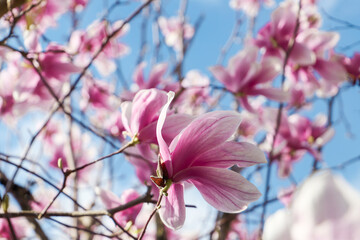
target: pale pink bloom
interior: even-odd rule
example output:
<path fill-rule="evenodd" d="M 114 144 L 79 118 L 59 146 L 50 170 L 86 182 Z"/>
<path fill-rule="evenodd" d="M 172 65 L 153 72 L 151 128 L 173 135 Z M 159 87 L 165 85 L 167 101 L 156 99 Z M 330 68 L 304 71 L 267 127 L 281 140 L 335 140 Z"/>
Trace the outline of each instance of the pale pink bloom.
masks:
<path fill-rule="evenodd" d="M 286 1 L 281 3 L 279 7 L 272 13 L 270 22 L 266 24 L 263 28 L 259 30 L 258 34 L 255 40 L 255 44 L 259 47 L 265 49 L 265 56 L 273 56 L 278 57 L 283 60 L 289 45 L 289 42 L 293 37 L 297 21 L 298 4 L 294 1 Z M 289 61 L 297 64 L 304 65 L 308 65 L 313 64 L 315 60 L 315 56 L 313 52 L 305 45 L 300 42 L 296 39 L 291 52 L 289 59 Z"/>
<path fill-rule="evenodd" d="M 243 217 L 242 215 L 238 214 L 235 220 L 232 221 L 228 235 L 226 236 L 226 240 L 258 240 L 258 238 L 259 234 L 257 230 L 250 232 L 249 231 L 246 227 L 246 221 Z"/>
<path fill-rule="evenodd" d="M 28 90 L 30 91 L 23 90 L 22 84 L 26 84 L 29 83 L 25 81 L 21 81 L 22 75 L 24 73 L 22 65 L 21 56 L 17 53 L 3 51 L 3 60 L 6 61 L 6 68 L 0 71 L 0 115 L 3 121 L 4 121 L 8 124 L 12 125 L 17 122 L 20 117 L 29 111 L 34 103 L 38 103 L 39 101 L 32 98 L 32 89 Z M 28 81 L 30 79 L 25 79 Z"/>
<path fill-rule="evenodd" d="M 210 96 L 210 90 L 209 86 L 210 82 L 209 78 L 196 70 L 190 70 L 185 76 L 185 77 L 181 83 L 181 85 L 184 89 L 183 93 L 178 97 L 175 103 L 178 112 L 185 113 L 193 115 L 197 115 L 205 112 L 205 107 L 206 105 L 210 106 L 215 102 L 214 98 Z"/>
<path fill-rule="evenodd" d="M 279 162 L 279 175 L 282 177 L 287 177 L 292 170 L 292 165 L 303 157 L 306 152 L 312 154 L 315 159 L 320 160 L 321 158 L 321 154 L 317 149 L 327 143 L 332 137 L 334 133 L 333 128 L 327 128 L 327 118 L 323 115 L 318 115 L 314 121 L 295 113 L 287 118 L 283 116 L 276 140 L 275 141 L 275 147 L 273 153 L 273 158 Z M 273 134 L 268 134 L 268 137 L 266 141 L 272 142 L 273 138 Z"/>
<path fill-rule="evenodd" d="M 324 80 L 334 84 L 337 84 L 346 80 L 346 70 L 343 66 L 341 62 L 335 57 L 331 57 L 330 59 L 325 58 L 325 54 L 331 52 L 338 42 L 340 37 L 338 33 L 330 32 L 323 32 L 316 29 L 310 29 L 305 31 L 304 31 L 297 36 L 297 41 L 304 44 L 316 54 L 316 60 L 313 65 L 313 69 L 317 71 Z"/>
<path fill-rule="evenodd" d="M 172 90 L 176 91 L 179 88 L 177 83 L 174 84 L 169 81 L 171 79 L 164 76 L 166 72 L 168 67 L 168 63 L 159 63 L 152 67 L 147 80 L 145 80 L 144 71 L 147 63 L 143 62 L 136 67 L 132 76 L 134 83 L 131 87 L 131 91 L 126 91 L 121 94 L 121 97 L 126 100 L 130 101 L 139 90 L 146 89 L 156 88 L 164 90 Z"/>
<path fill-rule="evenodd" d="M 17 239 L 22 239 L 26 237 L 27 237 L 29 229 L 28 228 L 29 224 L 27 222 L 20 218 L 11 218 L 11 222 L 15 232 Z M 6 219 L 5 218 L 1 218 L 3 219 L 0 219 L 0 239 L 5 240 L 10 240 L 14 239 L 12 237 L 10 228 Z"/>
<path fill-rule="evenodd" d="M 263 59 L 260 63 L 257 62 L 258 50 L 256 47 L 248 47 L 230 59 L 227 69 L 220 65 L 211 67 L 210 70 L 217 79 L 225 85 L 226 89 L 232 93 L 237 97 L 244 108 L 249 111 L 254 112 L 253 108 L 249 103 L 248 96 L 255 96 L 262 95 L 270 99 L 278 101 L 285 101 L 288 99 L 288 95 L 281 90 L 273 87 L 269 85 L 274 78 L 281 72 L 281 63 L 277 58 L 267 57 Z"/>
<path fill-rule="evenodd" d="M 105 21 L 95 21 L 85 30 L 78 30 L 73 32 L 70 39 L 68 49 L 69 53 L 76 54 L 75 61 L 76 65 L 83 67 L 87 65 L 96 52 L 100 50 L 102 44 L 110 33 L 117 29 L 122 25 L 123 21 L 118 21 L 111 25 Z M 110 40 L 103 50 L 94 61 L 94 64 L 99 73 L 105 76 L 110 74 L 115 71 L 116 65 L 113 60 L 113 59 L 121 57 L 129 52 L 129 47 L 128 47 L 122 43 L 118 42 L 119 38 L 126 34 L 129 29 L 129 25 L 125 25 L 119 33 Z"/>
<path fill-rule="evenodd" d="M 141 143 L 156 143 L 156 125 L 160 112 L 160 110 L 167 100 L 167 96 L 165 92 L 157 89 L 146 89 L 138 92 L 135 96 L 132 102 L 125 102 L 121 104 L 122 116 L 122 122 L 126 130 L 126 134 L 133 139 L 136 137 Z M 181 114 L 171 114 L 165 124 L 166 131 L 164 137 L 168 143 L 193 119 L 189 115 Z"/>
<path fill-rule="evenodd" d="M 133 79 L 139 89 L 146 89 L 155 88 L 159 85 L 164 81 L 164 75 L 167 71 L 168 65 L 167 63 L 160 63 L 155 65 L 151 70 L 147 81 L 145 81 L 144 72 L 143 73 L 145 66 L 146 68 L 146 64 L 147 63 L 143 62 L 138 65 L 133 74 Z"/>
<path fill-rule="evenodd" d="M 240 123 L 240 119 L 237 113 L 229 111 L 219 111 L 207 113 L 200 116 L 194 120 L 176 136 L 169 146 L 164 140 L 163 135 L 163 128 L 168 108 L 174 96 L 174 92 L 170 92 L 168 101 L 162 110 L 157 125 L 156 133 L 158 141 L 161 160 L 161 167 L 163 171 L 163 178 L 168 185 L 170 180 L 172 184 L 167 192 L 168 196 L 163 199 L 160 210 L 160 216 L 165 225 L 173 229 L 178 229 L 184 224 L 185 218 L 184 187 L 185 182 L 193 184 L 200 192 L 205 200 L 220 211 L 233 213 L 245 210 L 250 202 L 254 201 L 260 197 L 260 193 L 255 186 L 250 183 L 239 174 L 227 169 L 235 164 L 240 167 L 244 167 L 266 162 L 264 155 L 257 147 L 252 144 L 226 141 L 231 137 L 238 127 Z"/>
<path fill-rule="evenodd" d="M 38 57 L 39 68 L 41 69 L 41 73 L 45 79 L 49 81 L 52 80 L 62 81 L 62 82 L 66 81 L 70 82 L 69 76 L 74 73 L 79 72 L 81 69 L 73 64 L 70 59 L 68 54 L 64 50 L 61 46 L 54 44 L 49 44 L 47 48 L 45 53 L 40 53 Z"/>
<path fill-rule="evenodd" d="M 249 17 L 253 17 L 257 16 L 261 5 L 263 4 L 269 7 L 273 6 L 274 5 L 274 1 L 272 0 L 230 0 L 229 4 L 231 8 L 232 8 L 235 10 L 241 10 L 245 12 Z"/>
<path fill-rule="evenodd" d="M 110 110 L 111 109 L 110 102 L 111 92 L 112 86 L 106 82 L 89 78 L 85 78 L 81 92 L 82 97 L 80 101 L 80 106 L 83 111 L 90 105 L 92 107 L 96 109 L 106 109 Z"/>
<path fill-rule="evenodd" d="M 45 132 L 44 147 L 46 154 L 50 156 L 49 164 L 51 167 L 58 168 L 58 159 L 61 158 L 62 160 L 63 170 L 70 169 L 81 166 L 88 163 L 89 159 L 96 159 L 97 151 L 91 144 L 91 140 L 90 136 L 86 133 L 82 133 L 80 129 L 74 124 L 71 131 L 72 140 L 71 138 L 71 146 L 70 148 L 68 130 L 66 129 L 52 133 L 51 133 L 47 137 Z M 87 178 L 90 172 L 93 169 L 91 165 L 90 167 L 78 172 L 81 181 L 87 181 Z M 51 123 L 50 128 L 54 124 L 55 127 L 61 128 L 63 123 L 58 120 L 53 123 Z M 74 159 L 74 162 L 71 160 Z"/>
<path fill-rule="evenodd" d="M 104 127 L 110 135 L 116 138 L 120 141 L 122 142 L 125 139 L 122 133 L 126 130 L 125 129 L 122 122 L 122 115 L 120 111 L 110 112 L 110 116 L 107 116 L 102 123 L 104 124 L 103 128 Z"/>
<path fill-rule="evenodd" d="M 72 0 L 65 0 L 61 1 L 53 0 L 44 0 L 35 8 L 30 11 L 26 15 L 26 20 L 25 17 L 21 20 L 21 24 L 23 29 L 29 29 L 30 27 L 35 28 L 41 33 L 45 32 L 47 28 L 52 27 L 56 27 L 58 18 L 63 14 L 68 11 Z M 36 0 L 28 1 L 27 6 L 38 3 Z"/>
<path fill-rule="evenodd" d="M 168 19 L 164 17 L 160 16 L 162 17 L 159 17 L 158 22 L 160 29 L 165 38 L 165 43 L 169 46 L 174 48 L 174 50 L 178 51 L 182 51 L 183 46 L 182 45 L 182 39 L 186 40 L 190 40 L 193 37 L 195 29 L 190 24 L 186 23 L 182 23 L 178 17 L 172 17 Z"/>
<path fill-rule="evenodd" d="M 100 197 L 102 201 L 108 209 L 117 207 L 125 204 L 140 197 L 140 195 L 133 189 L 129 189 L 124 191 L 121 196 L 120 199 L 118 196 L 111 192 L 107 190 L 101 189 L 100 192 Z M 135 225 L 136 219 L 142 207 L 142 203 L 134 206 L 125 210 L 115 213 L 114 217 L 117 222 L 122 226 L 124 227 L 127 223 L 131 221 L 133 225 L 134 223 Z"/>
<path fill-rule="evenodd" d="M 347 72 L 348 76 L 354 85 L 358 80 L 359 82 L 360 78 L 360 54 L 359 52 L 355 52 L 357 53 L 354 53 L 352 58 L 339 56 L 340 59 Z"/>
<path fill-rule="evenodd" d="M 312 97 L 316 90 L 318 96 L 323 97 L 331 96 L 337 92 L 338 86 L 340 83 L 346 79 L 346 71 L 339 60 L 334 57 L 328 58 L 327 56 L 336 45 L 339 39 L 339 34 L 332 32 L 325 32 L 314 29 L 307 29 L 300 33 L 297 38 L 297 42 L 301 43 L 313 52 L 317 58 L 312 64 L 303 65 L 296 63 L 290 63 L 286 69 L 286 76 L 288 77 L 288 81 L 287 85 L 295 87 L 296 86 L 298 90 L 303 91 L 304 97 Z M 318 81 L 316 71 L 321 78 Z M 333 88 L 335 90 L 328 91 Z M 303 82 L 300 84 L 297 82 Z"/>
<path fill-rule="evenodd" d="M 297 84 L 289 91 L 291 92 L 288 106 L 289 108 L 292 107 L 299 108 L 303 107 L 306 103 L 306 92 L 302 87 L 302 85 L 298 84 Z"/>
<path fill-rule="evenodd" d="M 257 133 L 263 129 L 263 113 L 264 109 L 260 106 L 255 108 L 257 112 L 257 114 L 252 113 L 245 110 L 241 112 L 240 111 L 241 118 L 242 120 L 240 124 L 237 133 L 238 131 L 239 136 L 251 142 L 253 140 Z"/>
<path fill-rule="evenodd" d="M 70 75 L 80 71 L 80 69 L 72 63 L 67 53 L 58 45 L 50 43 L 45 52 L 34 55 L 34 64 L 39 70 L 44 79 L 58 97 L 63 94 L 63 87 L 65 83 L 70 83 Z M 18 58 L 18 62 L 11 62 L 11 68 L 16 67 L 17 72 L 15 76 L 16 77 L 17 87 L 16 91 L 19 99 L 26 99 L 26 101 L 29 105 L 46 108 L 49 104 L 55 100 L 38 73 L 31 64 Z"/>
<path fill-rule="evenodd" d="M 24 43 L 25 47 L 30 51 L 28 52 L 39 52 L 42 50 L 39 39 L 41 36 L 41 32 L 35 29 L 25 29 L 23 32 Z"/>
<path fill-rule="evenodd" d="M 263 237 L 264 240 L 294 240 L 307 239 L 318 240 L 325 239 L 330 240 L 341 239 L 352 240 L 359 239 L 360 235 L 360 231 L 358 227 L 360 223 L 359 210 L 360 193 L 348 184 L 342 177 L 334 175 L 330 171 L 325 171 L 311 176 L 297 189 L 293 196 L 293 198 L 288 210 L 282 209 L 273 214 L 266 220 Z"/>

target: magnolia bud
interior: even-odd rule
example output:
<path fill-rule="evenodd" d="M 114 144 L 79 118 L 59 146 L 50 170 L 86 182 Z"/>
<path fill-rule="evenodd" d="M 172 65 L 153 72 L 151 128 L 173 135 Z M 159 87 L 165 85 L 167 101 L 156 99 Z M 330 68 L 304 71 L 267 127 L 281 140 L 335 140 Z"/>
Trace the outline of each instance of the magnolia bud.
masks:
<path fill-rule="evenodd" d="M 4 196 L 1 203 L 2 208 L 5 213 L 7 212 L 9 205 L 9 197 L 7 193 L 5 196 L 4 194 Z"/>
<path fill-rule="evenodd" d="M 57 164 L 59 169 L 63 170 L 63 167 L 62 158 L 59 158 Z"/>

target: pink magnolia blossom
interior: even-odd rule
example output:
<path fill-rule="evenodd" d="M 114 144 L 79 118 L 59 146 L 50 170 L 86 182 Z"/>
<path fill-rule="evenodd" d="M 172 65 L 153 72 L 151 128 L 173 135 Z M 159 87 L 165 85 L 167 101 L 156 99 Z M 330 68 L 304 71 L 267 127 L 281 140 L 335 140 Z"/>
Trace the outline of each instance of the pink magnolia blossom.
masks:
<path fill-rule="evenodd" d="M 263 48 L 266 56 L 273 56 L 281 58 L 279 59 L 284 59 L 290 41 L 293 37 L 297 21 L 298 4 L 294 1 L 286 1 L 281 3 L 279 7 L 272 13 L 271 17 L 271 21 L 264 26 L 258 33 L 255 43 L 258 47 Z M 315 59 L 315 55 L 308 47 L 301 43 L 296 39 L 291 52 L 289 59 L 290 62 L 294 62 L 298 64 L 304 65 L 308 65 L 314 63 Z"/>
<path fill-rule="evenodd" d="M 146 89 L 156 88 L 161 89 L 167 91 L 171 90 L 176 91 L 179 89 L 179 84 L 176 82 L 174 83 L 170 81 L 171 79 L 164 76 L 166 72 L 168 67 L 168 63 L 158 63 L 152 67 L 147 80 L 145 80 L 144 71 L 146 64 L 145 62 L 141 62 L 135 69 L 132 77 L 135 84 L 131 85 L 131 91 L 126 91 L 121 94 L 121 97 L 126 100 L 130 101 L 139 90 Z"/>
<path fill-rule="evenodd" d="M 236 240 L 240 239 L 249 240 L 258 240 L 259 232 L 256 230 L 250 233 L 248 229 L 246 229 L 246 222 L 243 216 L 239 214 L 231 223 L 230 229 L 229 232 L 226 237 L 226 240 Z"/>
<path fill-rule="evenodd" d="M 155 88 L 164 81 L 164 75 L 167 71 L 168 65 L 167 63 L 160 63 L 155 65 L 151 70 L 147 81 L 145 81 L 144 74 L 144 68 L 146 67 L 146 63 L 142 61 L 137 67 L 134 72 L 133 77 L 134 81 L 137 85 L 139 89 L 146 89 Z"/>
<path fill-rule="evenodd" d="M 178 229 L 184 224 L 185 218 L 184 187 L 185 182 L 193 184 L 201 193 L 205 200 L 220 211 L 233 213 L 245 210 L 250 202 L 254 201 L 260 197 L 260 193 L 255 186 L 250 183 L 239 174 L 227 169 L 236 163 L 239 167 L 244 167 L 266 162 L 264 155 L 258 148 L 251 144 L 227 141 L 236 130 L 241 122 L 238 113 L 227 111 L 219 111 L 207 113 L 200 116 L 194 120 L 176 136 L 169 146 L 168 146 L 163 137 L 163 128 L 167 110 L 174 96 L 173 92 L 168 93 L 169 98 L 167 103 L 162 110 L 157 125 L 156 133 L 158 141 L 161 160 L 161 167 L 163 170 L 163 178 L 169 188 L 167 192 L 168 196 L 163 199 L 160 210 L 160 216 L 165 225 L 173 229 Z"/>
<path fill-rule="evenodd" d="M 285 101 L 289 98 L 286 93 L 279 89 L 269 86 L 269 83 L 281 72 L 281 64 L 277 58 L 265 57 L 259 64 L 257 61 L 258 49 L 255 47 L 248 47 L 230 59 L 227 69 L 219 65 L 211 67 L 210 70 L 217 79 L 225 85 L 226 89 L 235 95 L 240 101 L 243 107 L 249 111 L 254 112 L 253 108 L 249 103 L 248 96 L 255 96 L 262 95 L 270 99 L 280 101 Z"/>
<path fill-rule="evenodd" d="M 47 48 L 45 53 L 40 53 L 38 57 L 38 61 L 41 72 L 44 77 L 48 80 L 55 80 L 64 82 L 65 81 L 69 81 L 69 75 L 73 73 L 79 72 L 81 69 L 73 64 L 70 59 L 68 54 L 64 50 L 61 46 L 54 44 L 50 44 Z"/>
<path fill-rule="evenodd" d="M 229 4 L 231 8 L 232 8 L 235 10 L 243 10 L 249 17 L 253 17 L 257 16 L 261 5 L 264 4 L 267 6 L 271 7 L 274 3 L 274 1 L 272 0 L 230 0 Z"/>
<path fill-rule="evenodd" d="M 183 93 L 178 97 L 175 103 L 178 112 L 185 113 L 193 115 L 197 115 L 205 112 L 205 107 L 206 105 L 210 106 L 215 102 L 214 98 L 210 96 L 210 86 L 209 88 L 210 81 L 208 77 L 196 70 L 192 70 L 187 73 L 185 77 L 181 83 L 181 85 L 184 89 Z"/>
<path fill-rule="evenodd" d="M 36 59 L 33 64 L 38 68 L 44 81 L 41 78 L 39 74 L 30 63 L 26 62 L 19 66 L 21 73 L 18 77 L 19 84 L 18 89 L 21 94 L 28 94 L 27 99 L 28 102 L 39 102 L 39 106 L 44 102 L 46 107 L 46 102 L 53 101 L 54 99 L 52 95 L 46 86 L 44 80 L 51 87 L 53 91 L 58 97 L 63 94 L 62 90 L 65 83 L 70 83 L 70 75 L 80 71 L 80 68 L 74 65 L 71 61 L 68 54 L 63 49 L 61 46 L 54 44 L 50 44 L 47 48 L 45 52 L 38 54 L 34 54 Z"/>
<path fill-rule="evenodd" d="M 28 226 L 29 226 L 27 222 L 22 219 L 14 218 L 12 218 L 11 221 L 17 239 L 21 239 L 26 237 L 27 235 L 28 237 L 28 230 L 29 232 Z M 6 240 L 10 240 L 14 239 L 11 234 L 11 231 L 7 221 L 5 218 L 1 218 L 3 219 L 0 219 L 0 238 Z"/>
<path fill-rule="evenodd" d="M 360 81 L 360 54 L 359 52 L 355 52 L 352 58 L 348 57 L 338 57 L 341 59 L 342 63 L 346 70 L 348 76 L 354 85 L 357 81 Z"/>
<path fill-rule="evenodd" d="M 84 81 L 83 86 L 81 93 L 82 94 L 82 98 L 80 102 L 80 106 L 83 111 L 90 105 L 94 108 L 99 109 L 106 109 L 110 110 L 111 108 L 110 104 L 111 90 L 111 85 L 106 82 L 92 79 L 88 78 L 87 77 Z"/>
<path fill-rule="evenodd" d="M 116 138 L 120 141 L 126 140 L 125 139 L 122 133 L 125 131 L 124 124 L 123 126 L 122 119 L 122 113 L 121 115 L 120 111 L 115 111 L 110 114 L 110 116 L 107 116 L 102 123 L 104 128 L 105 128 L 110 135 Z"/>
<path fill-rule="evenodd" d="M 88 163 L 89 159 L 93 159 L 97 155 L 97 151 L 91 144 L 91 139 L 88 133 L 82 133 L 80 129 L 75 125 L 72 126 L 71 134 L 72 138 L 70 147 L 69 140 L 69 136 L 66 132 L 66 128 L 59 130 L 57 129 L 62 127 L 62 122 L 59 120 L 52 120 L 47 127 L 43 133 L 44 149 L 46 154 L 50 156 L 49 166 L 54 168 L 58 168 L 58 161 L 60 157 L 62 160 L 63 170 L 75 168 Z M 91 166 L 83 170 L 78 172 L 81 181 L 87 181 L 89 174 L 93 168 Z"/>
<path fill-rule="evenodd" d="M 324 115 L 320 115 L 313 121 L 298 114 L 295 114 L 287 117 L 283 115 L 279 131 L 275 143 L 274 159 L 278 161 L 279 165 L 279 175 L 282 177 L 287 177 L 292 170 L 293 163 L 298 161 L 303 157 L 306 152 L 312 154 L 315 159 L 319 160 L 321 159 L 321 155 L 318 149 L 330 140 L 334 133 L 333 128 L 327 128 L 327 119 Z M 273 135 L 269 133 L 267 141 L 272 142 Z"/>
<path fill-rule="evenodd" d="M 178 17 L 172 17 L 168 19 L 164 17 L 159 17 L 158 22 L 160 28 L 162 33 L 165 37 L 165 43 L 169 46 L 174 48 L 174 50 L 178 51 L 182 51 L 183 46 L 182 45 L 182 40 L 184 37 L 184 40 L 188 40 L 192 38 L 194 34 L 194 29 L 190 24 L 186 23 L 183 24 Z"/>
<path fill-rule="evenodd" d="M 23 29 L 36 28 L 40 33 L 44 33 L 48 27 L 56 27 L 58 18 L 63 14 L 68 11 L 71 4 L 71 0 L 58 1 L 56 0 L 43 0 L 37 7 L 30 11 L 26 15 L 26 19 L 25 17 L 21 20 L 21 24 Z M 30 5 L 35 4 L 38 2 L 35 0 L 27 1 L 27 6 L 32 6 Z"/>
<path fill-rule="evenodd" d="M 109 191 L 101 189 L 100 194 L 101 199 L 105 205 L 108 209 L 117 207 L 121 205 L 125 204 L 140 197 L 140 195 L 133 189 L 129 189 L 124 191 L 121 196 L 120 198 L 113 193 Z M 142 204 L 138 204 L 134 206 L 125 210 L 119 212 L 114 215 L 115 219 L 120 225 L 124 226 L 130 221 L 134 224 L 137 217 L 142 207 Z"/>
<path fill-rule="evenodd" d="M 133 139 L 136 137 L 141 143 L 156 143 L 156 125 L 159 115 L 160 110 L 167 100 L 167 96 L 165 92 L 157 89 L 146 89 L 138 92 L 135 96 L 132 102 L 125 102 L 121 104 L 122 114 L 122 122 L 126 130 L 126 134 Z M 164 136 L 167 142 L 170 142 L 193 118 L 184 114 L 170 114 L 165 124 L 166 132 Z"/>
<path fill-rule="evenodd" d="M 359 239 L 360 235 L 360 231 L 358 227 L 360 223 L 359 210 L 360 193 L 352 187 L 341 177 L 335 175 L 328 171 L 324 171 L 309 177 L 295 192 L 288 209 L 281 209 L 266 219 L 263 236 L 263 240 L 292 240 L 309 239 L 316 240 L 325 239 L 330 240 L 341 239 L 352 240 Z"/>
<path fill-rule="evenodd" d="M 111 25 L 105 21 L 95 21 L 85 30 L 78 30 L 73 32 L 70 39 L 68 49 L 70 53 L 76 54 L 75 61 L 74 61 L 76 65 L 83 67 L 87 65 L 96 52 L 100 50 L 102 44 L 108 35 L 113 31 L 119 28 L 123 23 L 122 21 L 118 21 Z M 129 52 L 129 48 L 122 43 L 118 42 L 118 38 L 123 37 L 129 29 L 129 25 L 125 25 L 122 29 L 117 35 L 113 37 L 94 61 L 94 65 L 101 75 L 106 76 L 112 73 L 117 68 L 113 60 L 114 59 L 123 56 Z"/>

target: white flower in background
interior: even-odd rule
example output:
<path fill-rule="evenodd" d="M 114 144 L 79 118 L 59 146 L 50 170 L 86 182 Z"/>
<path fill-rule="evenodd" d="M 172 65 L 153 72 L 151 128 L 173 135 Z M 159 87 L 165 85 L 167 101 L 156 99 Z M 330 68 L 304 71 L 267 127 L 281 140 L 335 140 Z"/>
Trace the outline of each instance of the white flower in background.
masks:
<path fill-rule="evenodd" d="M 299 189 L 295 193 L 291 204 L 288 209 L 282 209 L 267 218 L 265 225 L 263 236 L 263 240 L 301 240 L 305 239 L 316 240 L 337 240 L 341 239 L 348 240 L 353 240 L 360 239 L 360 193 L 350 186 L 342 177 L 334 175 L 330 172 L 326 171 L 314 175 L 307 179 Z"/>

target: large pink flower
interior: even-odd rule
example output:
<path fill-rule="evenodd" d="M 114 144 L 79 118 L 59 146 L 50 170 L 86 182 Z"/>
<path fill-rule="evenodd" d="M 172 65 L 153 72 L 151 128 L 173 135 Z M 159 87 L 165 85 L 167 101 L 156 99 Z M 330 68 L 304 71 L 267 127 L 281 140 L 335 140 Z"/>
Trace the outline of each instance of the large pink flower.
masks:
<path fill-rule="evenodd" d="M 174 96 L 174 92 L 170 92 L 168 102 L 163 108 L 158 120 L 156 132 L 159 145 L 163 178 L 166 182 L 167 187 L 170 186 L 167 192 L 168 196 L 163 199 L 160 211 L 160 216 L 165 225 L 171 228 L 176 229 L 180 228 L 185 221 L 184 182 L 188 182 L 194 185 L 200 192 L 206 201 L 220 211 L 232 213 L 244 211 L 249 203 L 258 199 L 261 195 L 257 188 L 239 174 L 227 169 L 236 163 L 240 167 L 245 167 L 260 163 L 266 162 L 264 155 L 258 148 L 251 144 L 227 141 L 237 129 L 240 123 L 240 119 L 237 113 L 229 111 L 219 111 L 207 113 L 198 117 L 194 120 L 176 136 L 169 147 L 163 139 L 162 131 L 166 116 L 167 110 Z"/>
<path fill-rule="evenodd" d="M 248 101 L 248 96 L 255 96 L 262 95 L 270 99 L 280 101 L 285 101 L 288 99 L 288 95 L 280 89 L 274 88 L 268 84 L 281 72 L 281 63 L 277 58 L 269 57 L 264 58 L 260 63 L 257 62 L 258 48 L 254 47 L 249 47 L 240 52 L 229 60 L 228 67 L 225 69 L 222 65 L 217 65 L 210 68 L 210 70 L 215 77 L 216 78 L 225 85 L 226 89 L 228 90 L 238 97 L 243 107 L 249 111 L 254 112 L 253 108 Z"/>

